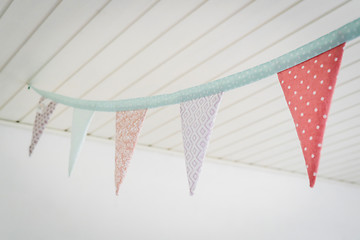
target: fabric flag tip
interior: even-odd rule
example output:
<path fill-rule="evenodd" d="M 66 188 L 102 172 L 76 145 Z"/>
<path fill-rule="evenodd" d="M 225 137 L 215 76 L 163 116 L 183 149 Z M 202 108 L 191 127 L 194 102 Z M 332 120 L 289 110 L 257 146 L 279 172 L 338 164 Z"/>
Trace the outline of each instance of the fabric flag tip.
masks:
<path fill-rule="evenodd" d="M 29 156 L 30 158 L 34 149 L 34 145 L 33 144 L 29 146 Z"/>
<path fill-rule="evenodd" d="M 309 178 L 309 182 L 310 188 L 314 188 L 316 180 L 316 173 L 314 172 L 310 173 L 308 173 Z"/>
<path fill-rule="evenodd" d="M 115 193 L 117 197 L 119 194 L 120 187 L 121 183 L 116 183 L 115 186 Z"/>
<path fill-rule="evenodd" d="M 68 169 L 68 177 L 70 178 L 72 174 L 73 166 L 74 165 L 69 164 Z"/>
<path fill-rule="evenodd" d="M 309 184 L 310 188 L 314 188 L 316 180 L 316 178 L 311 179 L 309 180 Z"/>

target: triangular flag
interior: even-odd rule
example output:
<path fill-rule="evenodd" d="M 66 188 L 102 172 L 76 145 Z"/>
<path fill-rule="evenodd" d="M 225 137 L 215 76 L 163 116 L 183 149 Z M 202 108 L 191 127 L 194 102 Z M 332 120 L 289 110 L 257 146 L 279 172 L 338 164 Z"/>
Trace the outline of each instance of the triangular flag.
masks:
<path fill-rule="evenodd" d="M 315 57 L 293 67 L 278 73 L 278 77 L 295 124 L 305 160 L 310 183 L 310 188 L 314 186 L 318 169 L 319 162 L 325 128 L 337 76 L 342 58 L 344 43 L 334 48 Z"/>
<path fill-rule="evenodd" d="M 181 103 L 180 106 L 180 110 L 182 122 L 182 127 L 184 150 L 186 161 L 186 167 L 190 191 L 190 195 L 193 195 L 195 190 L 196 186 L 201 170 L 203 160 L 205 156 L 214 122 L 217 113 L 218 107 L 222 97 L 222 92 L 214 95 L 201 98 Z"/>
<path fill-rule="evenodd" d="M 47 124 L 49 119 L 55 108 L 57 103 L 54 102 L 50 100 L 43 97 L 41 97 L 39 101 L 39 102 L 35 119 L 35 122 L 33 128 L 32 138 L 31 143 L 29 147 L 29 155 L 30 157 L 32 153 L 42 134 L 44 129 Z"/>
<path fill-rule="evenodd" d="M 115 151 L 115 180 L 116 194 L 118 195 L 119 188 L 124 178 L 136 144 L 138 136 L 142 126 L 146 113 L 147 109 L 140 110 L 126 111 L 116 112 L 116 128 Z"/>
<path fill-rule="evenodd" d="M 69 163 L 68 170 L 69 176 L 70 176 L 77 159 L 80 151 L 84 142 L 84 140 L 92 118 L 94 113 L 94 111 L 85 110 L 81 109 L 74 108 L 73 115 L 71 131 L 71 145 Z"/>

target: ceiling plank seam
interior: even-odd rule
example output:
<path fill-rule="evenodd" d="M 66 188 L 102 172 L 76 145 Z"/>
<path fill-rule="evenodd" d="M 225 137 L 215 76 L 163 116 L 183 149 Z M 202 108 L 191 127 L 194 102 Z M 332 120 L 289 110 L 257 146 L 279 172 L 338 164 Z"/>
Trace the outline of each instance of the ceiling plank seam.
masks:
<path fill-rule="evenodd" d="M 58 90 L 73 77 L 92 61 L 94 59 L 100 54 L 116 40 L 120 37 L 126 32 L 137 22 L 145 15 L 154 7 L 161 1 L 157 0 L 142 12 L 114 37 L 112 39 L 99 49 L 88 59 L 78 68 L 68 77 L 52 90 L 54 93 Z M 31 110 L 26 113 L 20 120 L 21 121 L 31 114 L 34 110 L 35 111 L 37 106 L 36 105 L 31 108 Z"/>

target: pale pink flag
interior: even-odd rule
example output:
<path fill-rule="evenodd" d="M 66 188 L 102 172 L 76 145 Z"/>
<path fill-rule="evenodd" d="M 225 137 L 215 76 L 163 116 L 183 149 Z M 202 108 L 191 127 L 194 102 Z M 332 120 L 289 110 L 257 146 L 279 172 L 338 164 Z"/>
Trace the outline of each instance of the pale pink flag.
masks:
<path fill-rule="evenodd" d="M 222 92 L 214 95 L 209 96 L 181 103 L 180 106 L 180 110 L 182 121 L 183 142 L 186 161 L 186 166 L 190 191 L 190 195 L 193 195 L 195 190 L 196 186 L 201 170 L 203 160 L 205 156 L 214 122 L 217 113 L 218 107 L 222 97 Z"/>
<path fill-rule="evenodd" d="M 115 154 L 115 178 L 116 194 L 118 194 L 119 188 L 124 178 L 136 144 L 138 136 L 142 126 L 146 113 L 147 109 L 141 109 L 143 110 L 126 111 L 116 112 L 116 132 L 115 147 L 116 145 Z"/>
<path fill-rule="evenodd" d="M 30 157 L 32 153 L 42 134 L 47 124 L 49 119 L 55 108 L 57 103 L 43 97 L 41 97 L 38 104 L 37 111 L 33 128 L 32 138 L 31 143 L 29 147 L 29 155 Z"/>

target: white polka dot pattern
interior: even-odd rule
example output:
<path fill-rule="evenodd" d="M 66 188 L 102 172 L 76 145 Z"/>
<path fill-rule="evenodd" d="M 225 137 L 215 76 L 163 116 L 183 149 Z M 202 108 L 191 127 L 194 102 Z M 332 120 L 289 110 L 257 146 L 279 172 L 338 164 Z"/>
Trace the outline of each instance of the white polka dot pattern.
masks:
<path fill-rule="evenodd" d="M 289 108 L 293 118 L 301 145 L 306 164 L 311 187 L 314 186 L 318 169 L 320 154 L 324 132 L 334 88 L 342 57 L 344 44 L 343 44 L 291 68 L 277 74 L 287 102 L 292 102 Z M 300 99 L 297 95 L 301 95 Z"/>

